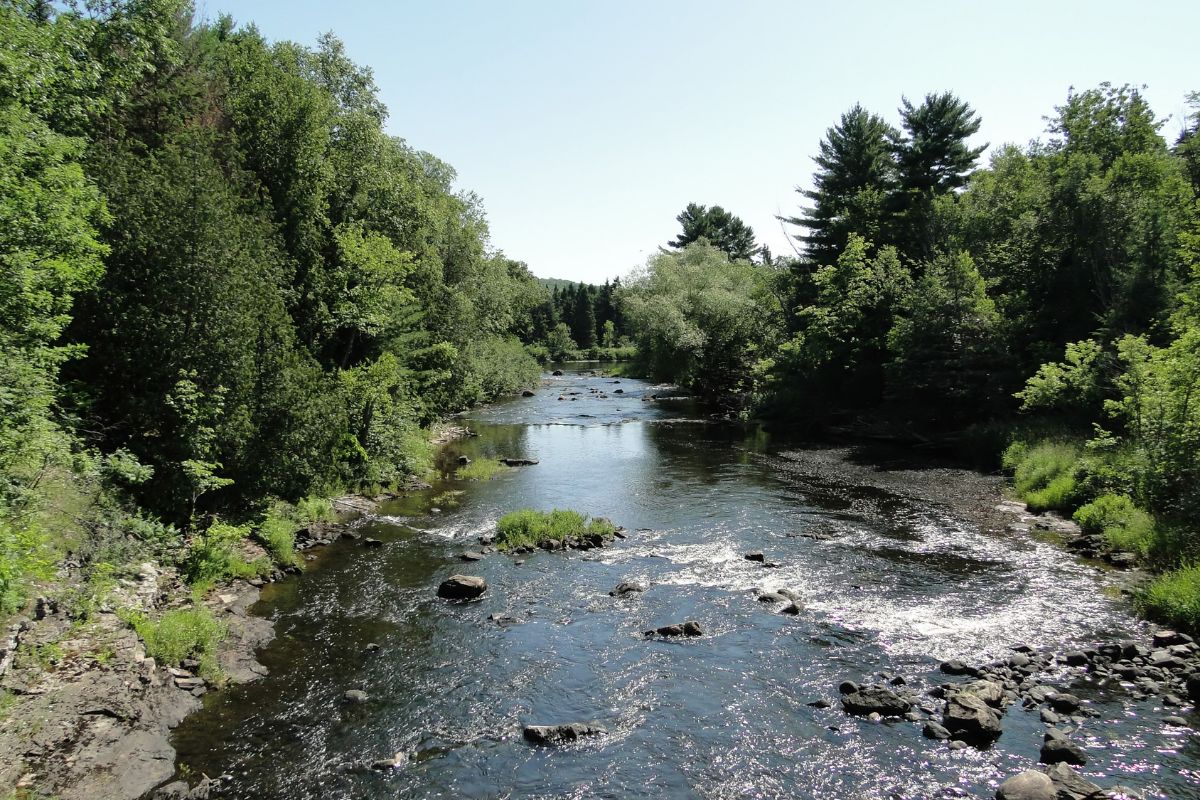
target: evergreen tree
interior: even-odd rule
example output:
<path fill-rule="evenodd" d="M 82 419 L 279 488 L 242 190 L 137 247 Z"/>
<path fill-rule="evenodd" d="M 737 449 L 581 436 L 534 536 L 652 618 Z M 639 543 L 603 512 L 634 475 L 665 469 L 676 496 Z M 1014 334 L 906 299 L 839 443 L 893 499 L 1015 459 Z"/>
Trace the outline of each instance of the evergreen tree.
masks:
<path fill-rule="evenodd" d="M 668 245 L 673 248 L 680 249 L 702 238 L 727 255 L 732 260 L 751 260 L 758 252 L 753 230 L 740 219 L 719 206 L 708 207 L 690 202 L 677 218 L 682 227 L 682 232 Z"/>
<path fill-rule="evenodd" d="M 897 131 L 880 117 L 856 105 L 841 116 L 839 124 L 828 129 L 814 160 L 818 166 L 812 190 L 796 189 L 811 205 L 798 217 L 785 218 L 784 222 L 806 228 L 808 233 L 794 237 L 804 244 L 807 257 L 820 264 L 833 263 L 853 234 L 876 244 L 884 243 L 888 198 L 895 188 L 896 171 L 891 142 L 898 136 Z"/>

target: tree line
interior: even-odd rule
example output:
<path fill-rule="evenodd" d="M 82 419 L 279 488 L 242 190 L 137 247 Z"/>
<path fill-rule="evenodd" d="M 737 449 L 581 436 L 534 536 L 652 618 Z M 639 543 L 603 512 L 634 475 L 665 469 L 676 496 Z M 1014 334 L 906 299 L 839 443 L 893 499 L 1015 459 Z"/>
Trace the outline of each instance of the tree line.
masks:
<path fill-rule="evenodd" d="M 780 424 L 870 432 L 956 447 L 986 461 L 1001 454 L 1031 506 L 1077 513 L 1111 550 L 1130 551 L 1166 570 L 1188 564 L 1200 553 L 1200 345 L 1200 93 L 1189 96 L 1191 112 L 1171 138 L 1137 87 L 1107 85 L 1071 93 L 1051 115 L 1044 140 L 994 149 L 987 166 L 977 165 L 985 146 L 971 142 L 983 122 L 967 102 L 948 92 L 900 102 L 899 127 L 855 104 L 820 141 L 812 187 L 798 189 L 805 205 L 786 222 L 796 227 L 797 255 L 752 261 L 753 244 L 733 247 L 720 236 L 656 255 L 629 284 L 627 310 L 644 365 L 659 378 L 679 380 L 714 399 Z M 1200 570 L 1169 571 L 1170 590 L 1143 596 L 1158 614 L 1194 625 L 1200 622 Z M 686 233 L 695 215 L 691 206 L 680 219 Z"/>

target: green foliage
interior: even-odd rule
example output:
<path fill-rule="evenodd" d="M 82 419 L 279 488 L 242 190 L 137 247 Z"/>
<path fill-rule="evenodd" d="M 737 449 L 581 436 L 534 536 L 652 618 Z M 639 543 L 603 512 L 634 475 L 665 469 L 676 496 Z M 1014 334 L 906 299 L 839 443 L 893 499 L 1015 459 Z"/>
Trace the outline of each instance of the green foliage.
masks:
<path fill-rule="evenodd" d="M 210 680 L 216 679 L 221 675 L 217 660 L 220 645 L 227 633 L 225 626 L 217 620 L 206 607 L 198 605 L 190 608 L 167 611 L 157 620 L 153 620 L 138 612 L 124 612 L 122 616 L 144 642 L 147 654 L 161 664 L 178 666 L 185 658 L 196 658 L 200 664 L 199 674 Z"/>
<path fill-rule="evenodd" d="M 603 518 L 589 518 L 575 511 L 556 509 L 549 512 L 525 509 L 504 514 L 497 523 L 498 530 L 497 547 L 502 551 L 508 551 L 520 547 L 536 547 L 542 542 L 548 540 L 561 543 L 573 538 L 596 535 L 609 539 L 617 530 L 612 523 Z"/>
<path fill-rule="evenodd" d="M 250 537 L 251 529 L 248 525 L 237 526 L 215 521 L 207 529 L 194 535 L 182 558 L 181 571 L 188 582 L 202 591 L 210 587 L 234 578 L 250 578 L 267 572 L 271 569 L 268 563 L 248 562 L 242 552 L 245 540 Z"/>
<path fill-rule="evenodd" d="M 1148 616 L 1170 625 L 1194 631 L 1200 629 L 1200 565 L 1189 564 L 1155 577 L 1137 597 L 1139 608 Z"/>
<path fill-rule="evenodd" d="M 773 274 L 766 268 L 740 261 L 731 263 L 723 253 L 710 245 L 697 242 L 676 253 L 663 252 L 651 257 L 643 271 L 635 274 L 623 295 L 623 304 L 637 336 L 638 353 L 650 374 L 657 379 L 673 380 L 707 396 L 746 396 L 755 389 L 751 368 L 763 350 L 772 347 L 779 331 L 779 302 L 771 291 Z"/>
<path fill-rule="evenodd" d="M 35 526 L 20 526 L 16 521 L 0 518 L 0 620 L 24 607 L 29 583 L 39 578 L 48 578 L 52 572 L 50 554 L 46 536 Z"/>
<path fill-rule="evenodd" d="M 463 480 L 490 480 L 498 474 L 508 471 L 509 468 L 496 459 L 478 458 L 466 465 L 458 467 L 455 473 L 456 477 Z"/>
<path fill-rule="evenodd" d="M 702 239 L 725 254 L 732 261 L 749 261 L 759 253 L 753 230 L 740 219 L 719 206 L 708 207 L 690 202 L 677 218 L 682 227 L 682 232 L 668 245 L 674 248 L 681 249 Z M 582 346 L 591 346 L 591 342 L 579 341 Z"/>
<path fill-rule="evenodd" d="M 1016 493 L 1034 512 L 1047 510 L 1070 511 L 1076 502 L 1076 472 L 1078 467 L 1079 451 L 1077 446 L 1066 442 L 1044 441 L 1034 444 L 1015 442 L 1004 452 L 1003 463 L 1006 469 L 1012 471 Z"/>
<path fill-rule="evenodd" d="M 1135 552 L 1144 557 L 1148 556 L 1154 544 L 1155 534 L 1153 517 L 1135 506 L 1131 498 L 1123 495 L 1105 494 L 1075 510 L 1073 518 L 1086 533 L 1103 534 L 1107 544 L 1113 550 Z"/>

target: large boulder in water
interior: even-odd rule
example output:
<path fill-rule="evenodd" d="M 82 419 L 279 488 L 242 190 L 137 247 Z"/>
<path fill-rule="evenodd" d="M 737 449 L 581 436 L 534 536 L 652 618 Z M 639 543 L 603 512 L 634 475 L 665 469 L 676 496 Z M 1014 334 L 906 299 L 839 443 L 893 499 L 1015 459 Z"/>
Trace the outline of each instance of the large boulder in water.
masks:
<path fill-rule="evenodd" d="M 536 744 L 555 744 L 573 741 L 586 736 L 600 735 L 606 732 L 605 728 L 589 723 L 572 723 L 546 726 L 534 725 L 524 726 L 523 733 L 525 739 Z"/>
<path fill-rule="evenodd" d="M 1057 794 L 1053 783 L 1047 775 L 1035 770 L 1027 770 L 1004 781 L 997 790 L 996 795 L 997 800 L 1056 800 Z"/>
<path fill-rule="evenodd" d="M 687 621 L 680 624 L 674 624 L 660 627 L 654 630 L 644 632 L 646 636 L 653 636 L 656 634 L 663 637 L 677 637 L 681 636 L 696 637 L 703 635 L 703 631 L 699 623 L 692 621 Z"/>
<path fill-rule="evenodd" d="M 849 693 L 843 693 L 842 702 L 844 709 L 847 713 L 858 715 L 868 715 L 876 712 L 882 716 L 902 716 L 911 708 L 911 703 L 887 687 L 876 685 L 859 686 Z"/>
<path fill-rule="evenodd" d="M 1044 742 L 1040 752 L 1040 763 L 1052 765 L 1063 763 L 1082 766 L 1087 762 L 1086 754 L 1081 747 L 1060 734 L 1054 733 L 1047 733 L 1044 738 Z"/>
<path fill-rule="evenodd" d="M 438 596 L 446 599 L 461 600 L 468 600 L 477 598 L 487 590 L 487 584 L 483 578 L 474 576 L 453 575 L 440 584 L 437 591 Z"/>
<path fill-rule="evenodd" d="M 1002 686 L 992 681 L 986 680 L 977 680 L 954 688 L 955 692 L 971 694 L 977 697 L 993 708 L 999 708 L 1003 705 L 1004 697 L 1004 690 Z"/>
<path fill-rule="evenodd" d="M 1085 779 L 1065 763 L 1059 763 L 1042 770 L 1051 780 L 1055 788 L 1058 800 L 1087 800 L 1103 796 L 1101 787 Z"/>
<path fill-rule="evenodd" d="M 988 744 L 996 740 L 1002 733 L 1001 717 L 981 698 L 971 693 L 955 692 L 947 698 L 943 721 L 943 725 L 954 737 L 975 745 Z"/>

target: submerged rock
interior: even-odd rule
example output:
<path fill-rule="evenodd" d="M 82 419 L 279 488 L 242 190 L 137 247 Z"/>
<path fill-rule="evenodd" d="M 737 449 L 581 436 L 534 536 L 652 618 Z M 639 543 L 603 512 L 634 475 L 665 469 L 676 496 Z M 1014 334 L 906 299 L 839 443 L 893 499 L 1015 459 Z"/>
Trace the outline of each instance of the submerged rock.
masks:
<path fill-rule="evenodd" d="M 482 577 L 459 575 L 453 575 L 439 585 L 437 592 L 438 596 L 446 599 L 463 600 L 475 599 L 484 593 L 487 588 L 486 582 Z"/>
<path fill-rule="evenodd" d="M 645 588 L 642 584 L 630 581 L 624 581 L 620 583 L 609 592 L 609 595 L 614 597 L 623 596 L 628 594 L 644 592 Z"/>
<path fill-rule="evenodd" d="M 1004 781 L 997 790 L 996 795 L 997 800 L 1056 800 L 1057 795 L 1055 787 L 1049 776 L 1036 770 L 1027 770 Z"/>
<path fill-rule="evenodd" d="M 532 397 L 536 395 L 531 389 L 526 389 L 521 392 L 521 397 Z"/>
<path fill-rule="evenodd" d="M 529 725 L 524 727 L 523 735 L 526 740 L 538 744 L 556 744 L 573 741 L 584 737 L 605 734 L 606 730 L 602 727 L 591 723 L 571 723 L 565 724 L 544 726 L 540 725 Z"/>
<path fill-rule="evenodd" d="M 644 632 L 646 636 L 652 636 L 656 634 L 665 637 L 677 637 L 681 636 L 696 637 L 703 635 L 703 631 L 699 623 L 692 621 L 687 621 L 680 624 L 674 624 L 660 627 L 654 630 Z"/>
<path fill-rule="evenodd" d="M 401 751 L 396 753 L 390 758 L 379 759 L 371 763 L 371 769 L 381 771 L 386 771 L 399 768 L 405 766 L 409 760 L 409 755 L 405 752 Z"/>

